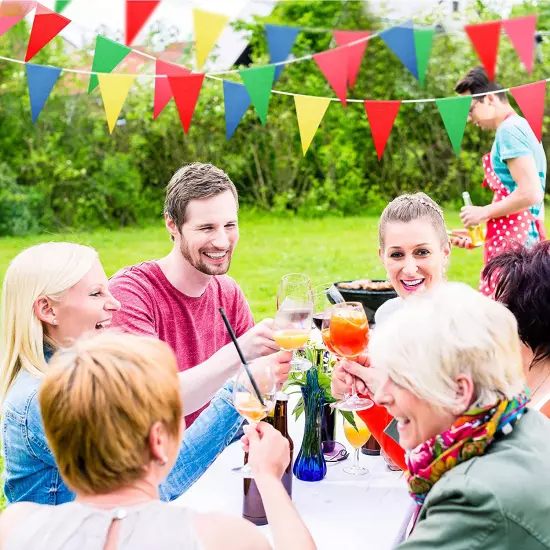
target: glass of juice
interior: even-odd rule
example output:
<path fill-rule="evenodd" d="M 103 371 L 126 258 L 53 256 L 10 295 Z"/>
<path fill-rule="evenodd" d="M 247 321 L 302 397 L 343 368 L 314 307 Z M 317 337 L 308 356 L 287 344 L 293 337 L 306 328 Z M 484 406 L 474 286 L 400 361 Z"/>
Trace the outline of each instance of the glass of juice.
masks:
<path fill-rule="evenodd" d="M 365 423 L 361 419 L 356 412 L 352 412 L 355 424 L 355 427 L 344 417 L 343 421 L 344 433 L 349 442 L 355 449 L 353 465 L 349 467 L 345 467 L 343 471 L 349 474 L 356 475 L 363 475 L 368 473 L 369 470 L 359 465 L 360 451 L 361 447 L 367 442 L 371 434 Z"/>
<path fill-rule="evenodd" d="M 275 405 L 277 388 L 276 378 L 271 367 L 256 365 L 252 367 L 253 363 L 249 363 L 249 369 L 252 368 L 254 379 L 260 395 L 261 399 L 259 398 L 246 370 L 242 367 L 235 381 L 232 395 L 234 405 L 239 414 L 245 418 L 251 426 L 255 427 L 263 419 L 273 410 Z M 232 468 L 232 472 L 239 475 L 244 478 L 254 478 L 250 467 L 247 463 L 244 467 Z"/>

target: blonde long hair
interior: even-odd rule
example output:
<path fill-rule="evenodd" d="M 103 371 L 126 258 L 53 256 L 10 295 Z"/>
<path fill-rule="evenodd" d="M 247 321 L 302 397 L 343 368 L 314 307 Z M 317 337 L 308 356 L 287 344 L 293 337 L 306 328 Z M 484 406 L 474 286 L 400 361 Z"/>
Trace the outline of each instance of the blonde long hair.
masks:
<path fill-rule="evenodd" d="M 34 313 L 34 303 L 39 297 L 44 296 L 54 300 L 61 299 L 63 293 L 81 280 L 91 268 L 98 257 L 97 252 L 90 247 L 68 242 L 49 242 L 30 247 L 16 256 L 9 265 L 3 283 L 1 315 L 1 340 L 2 358 L 0 366 L 0 400 L 4 398 L 22 368 L 34 376 L 40 376 L 46 371 L 46 362 L 43 348 L 47 340 L 42 323 Z"/>

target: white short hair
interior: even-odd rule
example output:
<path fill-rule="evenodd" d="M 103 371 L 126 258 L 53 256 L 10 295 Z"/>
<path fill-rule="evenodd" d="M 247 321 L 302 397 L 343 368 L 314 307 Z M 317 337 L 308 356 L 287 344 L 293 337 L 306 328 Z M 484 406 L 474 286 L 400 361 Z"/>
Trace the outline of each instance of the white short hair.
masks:
<path fill-rule="evenodd" d="M 425 295 L 407 299 L 406 304 L 382 325 L 374 329 L 369 347 L 372 366 L 383 369 L 394 382 L 434 405 L 446 409 L 453 409 L 457 404 L 456 376 L 463 374 L 471 376 L 475 387 L 475 405 L 488 405 L 504 397 L 509 399 L 524 390 L 526 384 L 523 371 L 519 337 L 515 317 L 503 306 L 482 295 L 466 285 L 458 283 L 444 283 Z"/>

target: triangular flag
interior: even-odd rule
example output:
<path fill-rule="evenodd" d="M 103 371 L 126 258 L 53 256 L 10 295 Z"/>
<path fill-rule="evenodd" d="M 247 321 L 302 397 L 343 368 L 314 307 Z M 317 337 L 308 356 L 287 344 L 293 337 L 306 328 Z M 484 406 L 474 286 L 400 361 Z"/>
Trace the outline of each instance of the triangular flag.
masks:
<path fill-rule="evenodd" d="M 279 25 L 265 24 L 266 37 L 270 54 L 270 63 L 276 63 L 284 61 L 288 58 L 297 36 L 300 32 L 300 28 L 296 27 L 283 26 Z M 275 71 L 274 81 L 277 81 L 285 65 L 277 65 Z"/>
<path fill-rule="evenodd" d="M 313 58 L 334 90 L 337 96 L 345 107 L 346 106 L 348 65 L 349 48 L 345 47 L 338 47 L 328 51 L 313 55 Z"/>
<path fill-rule="evenodd" d="M 223 83 L 225 112 L 226 134 L 226 139 L 229 140 L 233 134 L 249 106 L 250 106 L 251 100 L 245 86 L 224 80 Z"/>
<path fill-rule="evenodd" d="M 169 77 L 170 86 L 172 90 L 179 114 L 182 125 L 186 134 L 188 133 L 205 75 L 199 73 L 195 73 L 184 76 Z"/>
<path fill-rule="evenodd" d="M 36 4 L 36 1 L 14 0 L 3 0 L 0 5 L 0 36 L 4 34 L 33 10 Z"/>
<path fill-rule="evenodd" d="M 417 80 L 419 77 L 418 72 L 414 33 L 414 28 L 412 20 L 381 32 L 379 36 L 412 74 Z"/>
<path fill-rule="evenodd" d="M 435 29 L 432 28 L 428 29 L 414 29 L 414 37 L 417 61 L 418 78 L 420 86 L 424 88 L 428 64 L 431 54 L 433 40 Z"/>
<path fill-rule="evenodd" d="M 334 31 L 333 36 L 338 46 L 343 46 L 355 41 L 364 39 L 363 41 L 348 47 L 348 73 L 347 78 L 350 90 L 355 86 L 355 85 L 366 47 L 368 43 L 368 38 L 370 34 L 368 31 Z"/>
<path fill-rule="evenodd" d="M 30 100 L 32 117 L 32 122 L 35 123 L 63 69 L 26 63 L 26 70 Z"/>
<path fill-rule="evenodd" d="M 58 13 L 62 13 L 66 7 L 70 4 L 71 0 L 56 0 L 54 10 Z"/>
<path fill-rule="evenodd" d="M 503 26 L 506 32 L 528 72 L 531 73 L 533 68 L 536 25 L 537 19 L 536 14 L 531 16 L 521 17 L 503 21 Z"/>
<path fill-rule="evenodd" d="M 456 155 L 458 156 L 463 138 L 465 127 L 468 117 L 471 105 L 472 99 L 471 95 L 454 98 L 448 98 L 436 99 L 436 103 Z"/>
<path fill-rule="evenodd" d="M 230 17 L 224 15 L 210 12 L 194 8 L 193 10 L 194 28 L 194 34 L 196 53 L 196 69 L 200 70 L 203 66 L 207 58 L 225 27 Z"/>
<path fill-rule="evenodd" d="M 369 122 L 374 143 L 377 153 L 379 162 L 382 156 L 392 129 L 402 101 L 378 101 L 366 100 L 364 104 L 366 112 Z"/>
<path fill-rule="evenodd" d="M 502 21 L 493 21 L 471 25 L 465 25 L 464 29 L 470 40 L 476 52 L 486 71 L 490 81 L 495 81 L 496 67 L 501 29 L 502 25 Z"/>
<path fill-rule="evenodd" d="M 99 74 L 98 79 L 109 128 L 111 135 L 115 127 L 118 117 L 121 111 L 131 86 L 135 79 L 135 75 L 121 75 Z"/>
<path fill-rule="evenodd" d="M 542 138 L 542 131 L 546 90 L 546 80 L 516 87 L 510 89 L 510 92 L 516 101 L 522 112 L 525 118 L 529 123 L 535 135 L 540 142 Z"/>
<path fill-rule="evenodd" d="M 109 73 L 114 70 L 119 63 L 133 50 L 117 42 L 111 40 L 100 35 L 97 35 L 93 62 L 91 71 L 101 73 Z M 90 93 L 98 86 L 98 75 L 92 74 L 90 78 L 88 93 Z"/>
<path fill-rule="evenodd" d="M 155 120 L 160 114 L 173 96 L 173 94 L 168 77 L 171 76 L 184 76 L 190 74 L 190 70 L 182 66 L 177 65 L 157 59 L 156 64 L 155 72 L 157 76 L 155 80 L 154 109 L 153 119 Z M 166 78 L 159 78 L 158 75 L 166 75 Z"/>
<path fill-rule="evenodd" d="M 266 124 L 267 115 L 271 93 L 271 88 L 273 81 L 276 66 L 270 65 L 247 69 L 239 70 L 240 75 L 257 112 L 260 118 L 262 124 Z"/>
<path fill-rule="evenodd" d="M 299 95 L 294 96 L 297 117 L 301 140 L 303 155 L 305 155 L 310 145 L 332 99 L 319 97 Z"/>
<path fill-rule="evenodd" d="M 70 23 L 69 19 L 51 10 L 40 4 L 37 4 L 37 8 L 35 14 L 26 54 L 25 61 L 29 61 L 33 57 L 47 44 L 55 37 Z"/>
<path fill-rule="evenodd" d="M 160 3 L 160 0 L 126 0 L 126 18 L 125 41 L 126 46 L 130 46 L 150 17 L 153 12 Z"/>

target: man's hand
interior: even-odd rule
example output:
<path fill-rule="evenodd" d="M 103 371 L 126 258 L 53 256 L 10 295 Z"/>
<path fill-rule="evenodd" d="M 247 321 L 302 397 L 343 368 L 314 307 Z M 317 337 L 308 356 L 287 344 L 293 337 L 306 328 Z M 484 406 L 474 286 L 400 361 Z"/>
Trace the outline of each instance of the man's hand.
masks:
<path fill-rule="evenodd" d="M 290 460 L 290 450 L 288 440 L 284 437 L 272 426 L 264 422 L 261 422 L 255 427 L 249 425 L 244 427 L 245 434 L 241 439 L 244 451 L 249 453 L 248 463 L 252 470 L 255 477 L 264 476 L 269 476 L 280 480 Z"/>
<path fill-rule="evenodd" d="M 253 327 L 239 338 L 238 341 L 247 361 L 252 361 L 257 358 L 272 354 L 279 350 L 280 348 L 273 339 L 273 319 L 264 319 Z"/>
<path fill-rule="evenodd" d="M 292 358 L 292 352 L 288 351 L 279 351 L 279 352 L 263 357 L 256 359 L 254 362 L 250 363 L 250 368 L 255 379 L 260 383 L 261 374 L 256 373 L 260 371 L 260 367 L 269 366 L 274 373 L 277 380 L 277 389 L 279 390 L 287 380 L 291 367 L 290 362 Z"/>
<path fill-rule="evenodd" d="M 489 218 L 486 207 L 476 206 L 464 206 L 461 210 L 460 216 L 463 223 L 465 227 L 475 226 L 484 222 Z"/>

